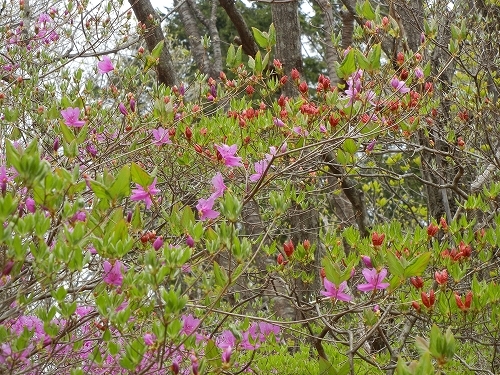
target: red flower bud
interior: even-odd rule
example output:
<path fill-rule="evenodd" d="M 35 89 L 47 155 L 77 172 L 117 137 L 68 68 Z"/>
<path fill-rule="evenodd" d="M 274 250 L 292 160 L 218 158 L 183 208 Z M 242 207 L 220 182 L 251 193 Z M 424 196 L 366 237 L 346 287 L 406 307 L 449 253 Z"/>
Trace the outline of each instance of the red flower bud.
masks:
<path fill-rule="evenodd" d="M 199 144 L 195 144 L 194 147 L 194 148 L 196 152 L 201 154 L 203 151 L 202 145 L 201 147 Z"/>
<path fill-rule="evenodd" d="M 282 76 L 280 79 L 280 83 L 281 85 L 285 85 L 286 84 L 288 80 L 288 76 L 286 75 Z"/>
<path fill-rule="evenodd" d="M 440 285 L 444 285 L 447 283 L 448 279 L 448 273 L 446 269 L 443 269 L 445 270 L 435 272 L 435 278 L 436 282 Z"/>
<path fill-rule="evenodd" d="M 373 232 L 372 235 L 372 242 L 373 246 L 381 246 L 384 240 L 385 236 L 385 234 L 378 234 L 377 232 Z"/>
<path fill-rule="evenodd" d="M 300 74 L 298 70 L 294 68 L 291 71 L 291 76 L 293 80 L 298 80 L 300 78 Z"/>
<path fill-rule="evenodd" d="M 185 131 L 185 135 L 187 140 L 190 141 L 192 137 L 192 131 L 189 126 L 187 127 L 186 127 Z"/>
<path fill-rule="evenodd" d="M 400 74 L 401 81 L 402 80 L 406 80 L 408 77 L 409 73 L 407 69 L 403 69 Z"/>
<path fill-rule="evenodd" d="M 462 256 L 467 258 L 470 257 L 472 250 L 470 245 L 466 245 L 462 240 L 459 245 L 459 251 Z"/>
<path fill-rule="evenodd" d="M 465 301 L 465 306 L 468 310 L 471 307 L 471 303 L 473 298 L 473 294 L 472 291 L 470 291 L 466 294 Z"/>
<path fill-rule="evenodd" d="M 433 223 L 429 224 L 429 225 L 427 229 L 427 233 L 429 237 L 433 237 L 437 234 L 439 230 L 439 226 Z"/>
<path fill-rule="evenodd" d="M 278 253 L 277 259 L 277 263 L 280 265 L 285 265 L 289 262 L 287 261 L 286 261 L 281 253 L 279 255 Z"/>
<path fill-rule="evenodd" d="M 449 231 L 448 230 L 448 225 L 445 218 L 441 217 L 440 220 L 441 229 L 445 232 Z"/>
<path fill-rule="evenodd" d="M 306 94 L 308 91 L 308 87 L 306 82 L 304 81 L 300 83 L 298 89 L 299 87 L 299 91 L 303 94 Z"/>
<path fill-rule="evenodd" d="M 431 290 L 428 294 L 423 291 L 421 293 L 421 299 L 424 306 L 430 309 L 434 304 L 435 300 L 435 295 L 433 290 Z"/>
<path fill-rule="evenodd" d="M 410 280 L 412 284 L 415 288 L 419 289 L 423 288 L 424 284 L 422 277 L 418 276 L 420 277 L 411 277 Z"/>
<path fill-rule="evenodd" d="M 398 65 L 402 65 L 404 63 L 405 59 L 405 57 L 403 53 L 402 52 L 398 52 L 396 61 Z"/>
<path fill-rule="evenodd" d="M 329 122 L 332 128 L 336 127 L 338 124 L 340 120 L 340 118 L 335 117 L 333 114 L 329 116 Z"/>
<path fill-rule="evenodd" d="M 287 257 L 291 257 L 294 251 L 294 245 L 292 241 L 290 240 L 283 244 L 284 248 L 284 251 L 287 256 Z"/>
<path fill-rule="evenodd" d="M 310 241 L 307 239 L 303 241 L 303 246 L 306 251 L 309 250 L 309 249 L 311 245 L 310 246 Z"/>
<path fill-rule="evenodd" d="M 248 95 L 252 95 L 255 91 L 254 87 L 250 85 L 249 84 L 246 88 L 246 92 Z"/>
<path fill-rule="evenodd" d="M 321 268 L 320 271 L 320 276 L 323 280 L 326 276 L 326 272 L 324 268 Z"/>
<path fill-rule="evenodd" d="M 418 312 L 422 311 L 421 310 L 421 307 L 419 303 L 415 301 L 413 301 L 412 304 L 413 308 Z"/>

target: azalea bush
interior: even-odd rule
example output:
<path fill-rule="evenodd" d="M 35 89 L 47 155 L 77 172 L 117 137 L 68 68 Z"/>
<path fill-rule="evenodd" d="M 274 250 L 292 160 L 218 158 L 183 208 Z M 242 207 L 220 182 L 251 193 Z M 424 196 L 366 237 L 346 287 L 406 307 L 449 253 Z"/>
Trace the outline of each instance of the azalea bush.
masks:
<path fill-rule="evenodd" d="M 340 51 L 343 58 L 337 65 L 338 85 L 322 74 L 312 88 L 295 69 L 287 76 L 280 61 L 272 57 L 276 30 L 253 31 L 262 49 L 254 58 L 243 59 L 241 47 L 229 47 L 226 70 L 217 77 L 197 76 L 192 82 L 171 87 L 155 83 L 155 68 L 164 44 L 147 53 L 141 46 L 127 54 L 93 51 L 96 35 L 83 33 L 85 44 L 80 51 L 59 56 L 71 43 L 79 16 L 102 32 L 103 44 L 112 43 L 110 21 L 96 21 L 104 14 L 126 33 L 135 28 L 130 12 L 123 17 L 99 6 L 93 15 L 70 2 L 59 8 L 41 9 L 36 22 L 3 31 L 1 107 L 2 152 L 0 156 L 0 305 L 0 372 L 18 374 L 73 374 L 190 374 L 285 373 L 340 374 L 389 371 L 404 374 L 495 372 L 498 339 L 498 216 L 496 212 L 499 184 L 490 180 L 475 192 L 466 191 L 458 180 L 491 148 L 470 145 L 452 130 L 442 141 L 448 150 L 433 148 L 438 88 L 424 52 L 434 48 L 432 24 L 422 35 L 421 52 L 398 55 L 393 65 L 379 43 Z M 438 188 L 456 193 L 454 216 L 431 217 L 424 200 L 426 162 L 439 155 L 456 171 L 456 184 Z M 394 32 L 397 27 L 365 5 L 359 16 L 371 19 L 362 32 Z M 350 211 L 337 200 L 356 191 L 367 200 Z M 296 98 L 280 95 L 281 88 L 290 83 L 298 90 Z M 459 117 L 464 112 L 459 101 L 449 109 Z M 486 100 L 487 92 L 479 90 L 476 97 Z M 496 111 L 485 103 L 484 111 Z"/>

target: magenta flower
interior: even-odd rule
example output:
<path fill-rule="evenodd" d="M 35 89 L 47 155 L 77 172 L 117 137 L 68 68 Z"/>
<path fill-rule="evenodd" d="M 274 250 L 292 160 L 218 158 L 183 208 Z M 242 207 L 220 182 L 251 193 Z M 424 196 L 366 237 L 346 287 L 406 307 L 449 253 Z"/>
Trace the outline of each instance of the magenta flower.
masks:
<path fill-rule="evenodd" d="M 285 126 L 284 122 L 280 119 L 278 118 L 274 118 L 273 121 L 274 125 L 276 125 L 278 127 L 283 127 Z"/>
<path fill-rule="evenodd" d="M 390 83 L 391 83 L 391 86 L 397 91 L 395 92 L 400 92 L 401 94 L 405 94 L 409 92 L 411 90 L 407 87 L 406 86 L 404 81 L 399 81 L 397 77 L 393 77 L 393 78 Z"/>
<path fill-rule="evenodd" d="M 414 73 L 415 73 L 415 77 L 420 80 L 424 78 L 424 74 L 423 70 L 419 67 L 416 67 Z"/>
<path fill-rule="evenodd" d="M 110 58 L 108 56 L 104 56 L 102 61 L 99 61 L 97 65 L 99 73 L 101 74 L 105 74 L 109 72 L 114 70 L 114 67 L 112 63 Z"/>
<path fill-rule="evenodd" d="M 222 174 L 219 171 L 212 179 L 213 191 L 214 191 L 212 195 L 210 196 L 216 199 L 222 196 L 224 192 L 227 188 L 224 182 Z"/>
<path fill-rule="evenodd" d="M 320 291 L 321 295 L 342 301 L 348 302 L 352 300 L 352 296 L 348 295 L 342 292 L 347 288 L 347 282 L 345 281 L 340 284 L 337 289 L 336 285 L 331 282 L 325 277 L 323 282 L 324 284 L 325 290 Z"/>
<path fill-rule="evenodd" d="M 152 132 L 154 139 L 153 144 L 158 146 L 162 146 L 164 144 L 170 144 L 172 143 L 170 139 L 169 140 L 169 135 L 168 130 L 167 130 L 162 127 L 157 128 L 159 129 L 153 129 Z"/>
<path fill-rule="evenodd" d="M 232 352 L 232 348 L 231 346 L 227 346 L 229 347 L 225 348 L 221 356 L 221 359 L 223 363 L 229 363 L 230 361 L 231 356 Z"/>
<path fill-rule="evenodd" d="M 361 258 L 366 268 L 373 268 L 373 267 L 370 256 L 362 255 Z"/>
<path fill-rule="evenodd" d="M 200 217 L 200 220 L 213 219 L 217 218 L 218 217 L 220 213 L 219 212 L 212 209 L 213 207 L 215 198 L 212 195 L 210 198 L 206 199 L 199 199 L 198 203 L 196 206 L 197 209 Z"/>
<path fill-rule="evenodd" d="M 154 343 L 156 339 L 156 337 L 155 335 L 150 333 L 147 333 L 143 336 L 144 342 L 147 346 L 152 346 Z"/>
<path fill-rule="evenodd" d="M 237 151 L 237 145 L 235 144 L 231 146 L 230 146 L 223 144 L 221 145 L 215 145 L 217 150 L 223 159 L 226 166 L 236 167 L 239 166 L 243 166 L 241 162 L 241 157 L 235 156 L 235 155 Z"/>
<path fill-rule="evenodd" d="M 118 107 L 121 114 L 125 116 L 129 115 L 128 114 L 128 111 L 123 103 L 120 102 Z"/>
<path fill-rule="evenodd" d="M 261 332 L 261 341 L 265 341 L 266 337 L 272 334 L 277 338 L 279 336 L 280 332 L 280 326 L 270 323 L 262 321 L 258 323 L 260 334 Z"/>
<path fill-rule="evenodd" d="M 227 349 L 228 347 L 235 348 L 236 346 L 236 338 L 233 333 L 229 330 L 226 330 L 221 333 L 221 335 L 217 338 L 216 342 L 218 347 L 222 349 Z"/>
<path fill-rule="evenodd" d="M 161 236 L 158 236 L 153 243 L 153 247 L 156 251 L 160 249 L 163 245 L 163 240 Z"/>
<path fill-rule="evenodd" d="M 256 173 L 251 175 L 250 178 L 249 176 L 250 181 L 255 182 L 259 180 L 265 172 L 267 168 L 268 164 L 268 161 L 264 159 L 255 163 L 254 166 Z"/>
<path fill-rule="evenodd" d="M 83 127 L 85 125 L 85 121 L 81 120 L 79 120 L 80 110 L 78 107 L 72 108 L 70 107 L 64 110 L 61 110 L 61 114 L 64 119 L 65 124 L 68 126 L 79 128 Z"/>
<path fill-rule="evenodd" d="M 194 318 L 192 314 L 190 314 L 186 316 L 182 316 L 183 326 L 182 331 L 181 329 L 181 334 L 183 333 L 186 335 L 191 335 L 197 328 L 200 323 L 199 319 Z"/>
<path fill-rule="evenodd" d="M 358 290 L 365 292 L 372 291 L 378 289 L 380 290 L 388 288 L 390 284 L 382 282 L 387 275 L 387 271 L 384 267 L 379 274 L 375 268 L 371 269 L 366 268 L 361 271 L 367 282 L 366 284 L 361 284 L 357 286 Z"/>
<path fill-rule="evenodd" d="M 136 184 L 136 189 L 132 189 L 132 194 L 130 198 L 133 201 L 144 201 L 146 208 L 149 209 L 152 203 L 152 196 L 159 193 L 161 191 L 155 187 L 157 181 L 156 178 L 155 178 L 151 185 L 145 189 L 141 186 L 142 185 Z"/>
<path fill-rule="evenodd" d="M 111 285 L 121 286 L 123 281 L 123 276 L 122 271 L 126 273 L 127 269 L 119 260 L 115 261 L 114 265 L 112 266 L 109 261 L 105 260 L 103 264 L 103 268 L 105 273 L 105 277 L 103 279 L 104 282 Z"/>

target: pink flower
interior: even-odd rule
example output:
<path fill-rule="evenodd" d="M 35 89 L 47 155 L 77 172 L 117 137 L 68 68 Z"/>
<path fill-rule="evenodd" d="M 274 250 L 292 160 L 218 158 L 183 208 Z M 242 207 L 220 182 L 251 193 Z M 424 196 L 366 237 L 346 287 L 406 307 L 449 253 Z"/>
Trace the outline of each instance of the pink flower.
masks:
<path fill-rule="evenodd" d="M 65 124 L 68 126 L 79 128 L 83 127 L 85 125 L 85 121 L 81 120 L 79 120 L 80 110 L 78 107 L 72 108 L 70 107 L 60 112 L 65 121 Z"/>
<path fill-rule="evenodd" d="M 154 334 L 146 333 L 143 337 L 144 341 L 147 346 L 149 346 L 153 345 L 156 339 L 156 336 Z"/>
<path fill-rule="evenodd" d="M 153 243 L 153 247 L 156 251 L 160 249 L 163 245 L 163 240 L 161 236 L 158 236 Z"/>
<path fill-rule="evenodd" d="M 255 163 L 254 166 L 256 173 L 251 175 L 250 178 L 249 176 L 250 181 L 255 182 L 259 180 L 261 180 L 260 179 L 266 170 L 268 165 L 268 161 L 266 160 L 262 160 Z"/>
<path fill-rule="evenodd" d="M 379 274 L 376 269 L 370 269 L 366 268 L 361 271 L 367 282 L 366 284 L 362 284 L 358 285 L 357 289 L 364 292 L 373 291 L 379 288 L 379 290 L 386 289 L 391 284 L 382 282 L 387 275 L 387 271 L 384 267 Z"/>
<path fill-rule="evenodd" d="M 218 347 L 222 349 L 227 349 L 228 347 L 235 348 L 236 346 L 236 338 L 233 333 L 229 330 L 226 330 L 221 333 L 221 335 L 217 338 L 216 342 Z"/>
<path fill-rule="evenodd" d="M 235 155 L 237 151 L 237 145 L 235 144 L 231 146 L 230 146 L 223 144 L 221 145 L 215 145 L 217 150 L 220 154 L 226 166 L 236 167 L 239 166 L 243 166 L 241 162 L 241 157 L 235 156 Z"/>
<path fill-rule="evenodd" d="M 391 86 L 397 91 L 395 92 L 400 92 L 401 94 L 405 94 L 409 92 L 411 90 L 407 87 L 406 86 L 404 81 L 399 81 L 397 77 L 393 77 L 393 78 L 390 83 L 391 83 Z"/>
<path fill-rule="evenodd" d="M 199 199 L 198 203 L 196 207 L 199 213 L 200 219 L 200 220 L 213 219 L 217 218 L 218 217 L 220 213 L 219 212 L 212 209 L 213 207 L 215 198 L 212 195 L 210 198 L 206 199 Z"/>
<path fill-rule="evenodd" d="M 121 286 L 123 281 L 123 276 L 122 271 L 126 273 L 126 268 L 119 260 L 115 261 L 113 266 L 106 260 L 103 264 L 103 268 L 105 273 L 105 277 L 103 279 L 104 282 L 111 285 Z"/>
<path fill-rule="evenodd" d="M 325 277 L 323 281 L 325 289 L 325 291 L 320 291 L 321 295 L 342 301 L 348 302 L 353 299 L 352 298 L 351 296 L 344 293 L 343 292 L 347 287 L 347 282 L 345 281 L 340 284 L 338 288 L 337 289 L 336 285 L 331 282 Z"/>
<path fill-rule="evenodd" d="M 120 102 L 118 107 L 121 114 L 125 116 L 129 115 L 128 114 L 128 111 L 123 103 Z"/>
<path fill-rule="evenodd" d="M 212 195 L 210 196 L 216 199 L 222 196 L 224 192 L 227 188 L 224 182 L 222 174 L 219 171 L 212 179 L 213 191 L 214 191 Z"/>
<path fill-rule="evenodd" d="M 30 197 L 28 197 L 25 202 L 27 210 L 31 213 L 35 213 L 36 209 L 36 207 L 34 199 Z"/>
<path fill-rule="evenodd" d="M 278 118 L 274 118 L 273 121 L 274 125 L 276 125 L 278 127 L 283 127 L 285 126 L 284 122 L 280 119 Z"/>
<path fill-rule="evenodd" d="M 149 187 L 145 188 L 138 184 L 136 184 L 136 189 L 132 189 L 132 194 L 130 198 L 133 201 L 144 201 L 146 208 L 149 209 L 152 203 L 152 196 L 159 193 L 161 191 L 155 187 L 157 181 L 155 177 L 155 179 Z"/>
<path fill-rule="evenodd" d="M 164 144 L 170 144 L 172 143 L 170 139 L 169 140 L 169 135 L 168 130 L 167 130 L 162 127 L 157 128 L 159 129 L 153 129 L 152 132 L 154 139 L 153 144 L 158 146 L 162 146 Z"/>
<path fill-rule="evenodd" d="M 181 329 L 181 334 L 183 333 L 187 335 L 191 335 L 198 327 L 199 323 L 200 325 L 200 320 L 195 318 L 194 318 L 192 314 L 190 314 L 186 316 L 182 316 L 183 326 L 182 331 Z"/>
<path fill-rule="evenodd" d="M 108 56 L 104 56 L 102 61 L 99 61 L 97 65 L 99 73 L 101 74 L 105 74 L 109 72 L 114 70 L 114 67 L 109 57 Z"/>

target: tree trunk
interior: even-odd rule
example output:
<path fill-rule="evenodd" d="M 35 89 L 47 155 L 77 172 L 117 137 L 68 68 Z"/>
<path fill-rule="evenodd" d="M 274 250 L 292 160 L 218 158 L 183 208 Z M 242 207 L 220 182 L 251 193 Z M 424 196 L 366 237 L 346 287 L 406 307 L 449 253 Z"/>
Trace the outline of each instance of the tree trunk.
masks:
<path fill-rule="evenodd" d="M 298 15 L 298 0 L 286 2 L 271 2 L 272 19 L 276 30 L 277 39 L 276 50 L 276 58 L 280 60 L 283 66 L 285 74 L 290 77 L 291 70 L 295 68 L 301 73 L 303 69 L 300 34 L 301 32 Z M 286 96 L 293 97 L 299 95 L 297 85 L 289 79 L 284 86 L 283 93 Z"/>
<path fill-rule="evenodd" d="M 138 21 L 146 26 L 146 31 L 144 34 L 145 39 L 148 50 L 151 52 L 157 44 L 165 39 L 161 26 L 160 19 L 152 6 L 150 0 L 128 0 Z M 171 56 L 168 48 L 163 48 L 157 67 L 158 78 L 159 82 L 169 86 L 177 85 L 177 79 Z M 152 16 L 151 19 L 148 17 Z"/>
<path fill-rule="evenodd" d="M 182 2 L 175 0 L 173 4 L 177 7 L 180 18 L 184 26 L 189 42 L 191 53 L 199 70 L 204 74 L 210 75 L 211 71 L 210 66 L 210 62 L 207 53 L 202 44 L 201 37 L 196 22 L 194 14 L 197 10 L 193 9 L 197 4 L 191 5 L 189 1 L 180 0 Z"/>
<path fill-rule="evenodd" d="M 237 31 L 239 36 L 239 40 L 242 46 L 243 51 L 249 56 L 255 56 L 259 49 L 256 43 L 252 33 L 246 23 L 243 17 L 239 11 L 236 6 L 235 1 L 231 0 L 219 0 L 220 5 L 223 7 Z"/>
<path fill-rule="evenodd" d="M 323 27 L 325 58 L 330 79 L 333 86 L 336 86 L 338 82 L 338 78 L 336 74 L 335 63 L 339 60 L 337 52 L 333 44 L 332 40 L 332 36 L 335 32 L 334 21 L 334 17 L 332 5 L 330 0 L 316 0 L 316 2 L 322 11 Z"/>

